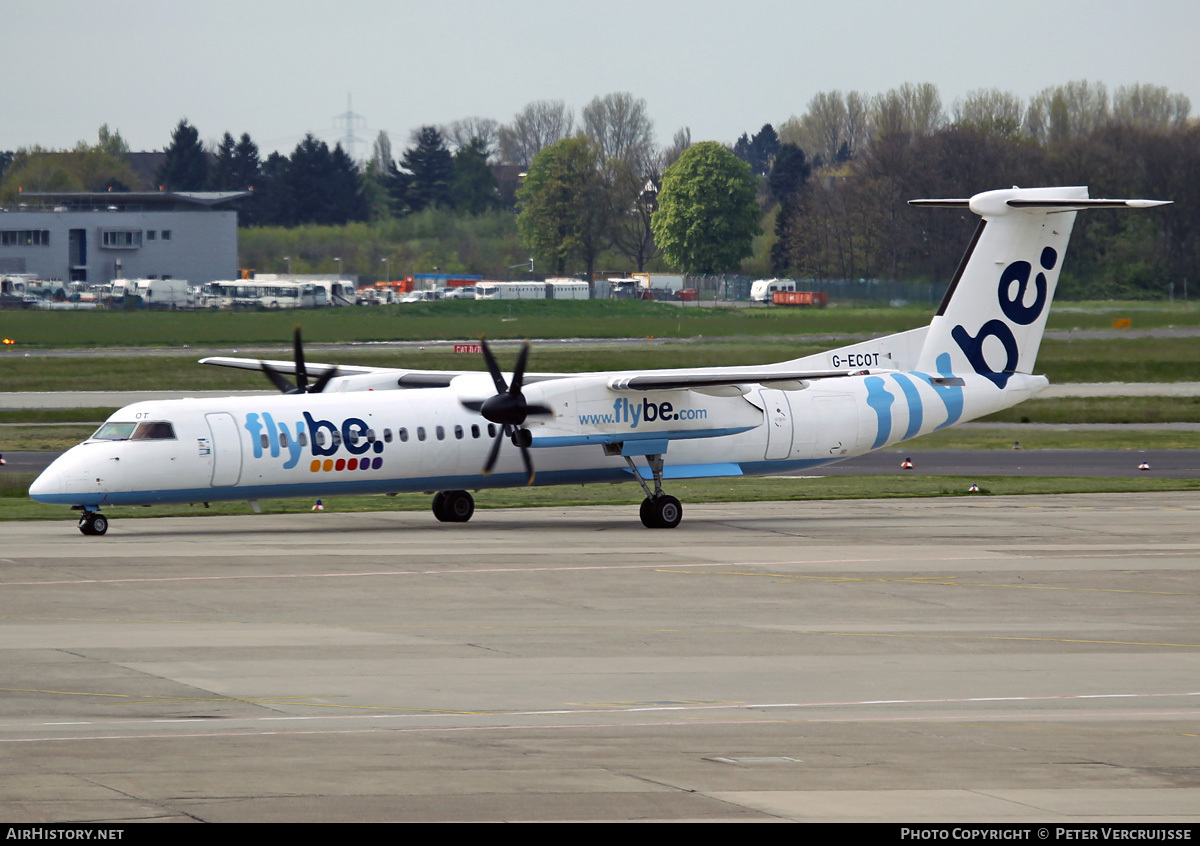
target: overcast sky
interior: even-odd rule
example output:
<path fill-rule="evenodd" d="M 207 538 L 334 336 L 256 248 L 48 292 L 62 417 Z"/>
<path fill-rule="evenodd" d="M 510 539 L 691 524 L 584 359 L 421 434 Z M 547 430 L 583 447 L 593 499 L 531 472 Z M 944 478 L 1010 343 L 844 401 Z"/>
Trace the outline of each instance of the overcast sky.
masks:
<path fill-rule="evenodd" d="M 687 125 L 694 139 L 726 142 L 802 113 L 815 93 L 836 89 L 873 95 L 908 82 L 934 82 L 946 108 L 973 89 L 997 87 L 1027 98 L 1047 87 L 1076 79 L 1103 82 L 1111 92 L 1124 83 L 1152 83 L 1186 95 L 1200 114 L 1200 4 L 1186 0 L 1008 0 L 904 0 L 897 2 L 770 0 L 607 0 L 591 3 L 556 0 L 212 0 L 187 4 L 147 0 L 2 0 L 0 8 L 5 57 L 0 65 L 0 151 L 34 144 L 61 149 L 83 139 L 93 143 L 100 124 L 119 130 L 134 151 L 163 149 L 179 119 L 187 117 L 206 142 L 248 131 L 263 152 L 289 152 L 308 131 L 332 143 L 346 136 L 343 115 L 352 96 L 356 134 L 369 144 L 381 129 L 391 134 L 395 155 L 408 145 L 411 129 L 476 115 L 507 122 L 526 104 L 537 99 L 563 99 L 578 113 L 593 96 L 625 90 L 646 100 L 660 144 Z"/>

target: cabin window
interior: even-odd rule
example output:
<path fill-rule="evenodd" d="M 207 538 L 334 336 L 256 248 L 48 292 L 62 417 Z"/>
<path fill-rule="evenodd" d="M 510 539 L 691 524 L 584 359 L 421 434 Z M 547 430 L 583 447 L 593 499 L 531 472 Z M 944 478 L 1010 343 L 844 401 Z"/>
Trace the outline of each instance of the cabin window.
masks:
<path fill-rule="evenodd" d="M 426 438 L 426 433 L 424 427 L 417 427 L 417 437 L 419 441 L 424 441 Z"/>
<path fill-rule="evenodd" d="M 288 435 L 284 432 L 281 431 L 279 434 L 279 440 L 281 448 L 288 448 Z"/>
<path fill-rule="evenodd" d="M 359 431 L 351 427 L 346 437 L 346 443 L 351 446 L 357 445 L 360 435 Z"/>
<path fill-rule="evenodd" d="M 366 432 L 366 438 L 367 442 L 372 444 L 376 442 L 376 437 L 375 433 L 373 429 L 368 429 Z"/>
<path fill-rule="evenodd" d="M 489 423 L 487 429 L 489 438 L 494 438 L 496 435 L 496 429 L 494 424 Z"/>
<path fill-rule="evenodd" d="M 444 427 L 440 425 L 436 427 L 436 434 L 437 440 L 441 441 L 445 439 L 445 431 Z"/>
<path fill-rule="evenodd" d="M 265 449 L 269 448 L 269 436 L 265 433 L 260 433 L 260 443 L 262 448 Z"/>
<path fill-rule="evenodd" d="M 304 431 L 300 431 L 297 437 L 298 443 L 302 446 L 308 446 L 308 440 L 307 435 Z"/>
<path fill-rule="evenodd" d="M 175 435 L 172 424 L 168 422 L 144 422 L 138 425 L 131 438 L 133 440 L 171 440 L 175 439 Z"/>
<path fill-rule="evenodd" d="M 400 442 L 407 442 L 409 437 L 407 428 L 398 428 L 398 435 Z"/>
<path fill-rule="evenodd" d="M 385 428 L 383 432 L 384 438 L 385 443 L 392 443 L 392 433 L 389 428 Z"/>
<path fill-rule="evenodd" d="M 459 440 L 463 439 L 464 435 L 464 428 L 460 425 L 455 425 L 454 430 L 455 438 Z"/>
<path fill-rule="evenodd" d="M 92 436 L 93 439 L 109 440 L 129 440 L 138 424 L 131 422 L 124 423 L 120 422 L 106 422 Z"/>
<path fill-rule="evenodd" d="M 478 424 L 472 424 L 471 429 L 471 433 L 473 438 L 478 439 L 481 433 Z"/>
<path fill-rule="evenodd" d="M 326 442 L 327 440 L 325 432 L 319 429 L 314 432 L 314 440 L 315 444 L 322 447 L 326 446 Z"/>

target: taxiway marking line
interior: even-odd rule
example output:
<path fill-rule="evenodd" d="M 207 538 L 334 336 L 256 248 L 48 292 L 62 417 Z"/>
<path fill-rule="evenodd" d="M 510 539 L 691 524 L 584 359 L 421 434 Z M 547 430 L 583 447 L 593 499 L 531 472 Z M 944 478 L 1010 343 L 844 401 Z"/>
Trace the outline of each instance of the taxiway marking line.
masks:
<path fill-rule="evenodd" d="M 1097 592 L 1154 595 L 1173 596 L 1194 596 L 1194 593 L 1178 591 L 1173 592 L 1126 589 L 1111 589 L 1029 584 L 984 583 L 964 582 L 948 580 L 944 577 L 867 577 L 845 576 L 822 576 L 782 573 L 742 572 L 716 573 L 705 571 L 702 575 L 725 575 L 737 577 L 770 578 L 786 581 L 813 581 L 831 583 L 879 582 L 884 583 L 902 583 L 937 586 L 1020 589 L 1027 590 L 1047 590 L 1081 592 Z M 674 574 L 692 574 L 685 570 L 673 569 L 666 571 Z"/>
<path fill-rule="evenodd" d="M 256 717 L 228 717 L 219 720 L 226 724 L 237 722 L 251 724 L 274 721 L 350 720 L 376 720 L 424 718 L 495 717 L 503 718 L 664 713 L 688 713 L 722 711 L 797 710 L 856 707 L 945 705 L 1159 699 L 1165 698 L 1200 697 L 1200 691 L 1176 692 L 1031 695 L 1027 696 L 962 697 L 769 703 L 725 702 L 687 704 L 584 707 L 526 710 L 470 710 L 402 708 L 383 706 L 350 706 L 390 713 L 322 715 L 275 715 Z M 126 726 L 186 722 L 214 722 L 213 718 L 155 718 L 151 719 L 118 719 L 66 722 L 0 722 L 0 729 L 72 725 L 121 725 Z M 322 707 L 322 703 L 282 702 L 278 700 L 233 697 L 211 701 L 284 704 Z M 1191 711 L 1162 712 L 1166 715 L 1193 714 Z M 1081 717 L 1094 715 L 1074 713 L 1069 716 Z M 1031 716 L 1052 716 L 1049 711 Z"/>
<path fill-rule="evenodd" d="M 841 566 L 851 564 L 895 564 L 894 556 L 881 557 L 767 561 L 683 562 L 676 564 L 665 564 L 660 561 L 645 564 L 556 566 L 552 567 L 522 567 L 362 571 L 338 573 L 286 573 L 182 576 L 168 577 L 136 577 L 101 579 L 67 579 L 0 582 L 0 587 L 139 583 L 164 583 L 198 581 L 283 580 L 415 576 L 460 576 L 502 574 L 518 574 L 642 570 L 663 570 L 683 568 L 715 567 Z M 1019 552 L 919 558 L 920 566 L 980 561 L 1001 562 L 1009 560 L 1025 560 L 1036 556 Z M 1097 553 L 1084 556 L 1055 553 L 1055 557 L 1164 557 L 1193 556 L 1198 553 L 1194 550 L 1115 553 Z"/>
<path fill-rule="evenodd" d="M 323 728 L 284 730 L 240 730 L 182 734 L 178 733 L 115 734 L 74 736 L 47 736 L 27 738 L 0 738 L 0 743 L 77 742 L 160 739 L 167 740 L 205 739 L 219 737 L 294 737 L 330 735 L 471 732 L 594 730 L 685 727 L 690 728 L 703 725 L 835 724 L 920 725 L 937 724 L 967 726 L 998 720 L 1048 720 L 1132 717 L 1148 718 L 1185 716 L 1192 717 L 1200 716 L 1199 711 L 1127 712 L 1112 711 L 1081 714 L 1013 713 L 972 717 L 967 715 L 883 717 L 832 717 L 755 719 L 746 717 L 731 717 L 724 719 L 682 719 L 648 722 L 583 722 L 552 725 L 518 724 L 455 726 L 406 726 L 347 728 Z M 1103 733 L 1108 730 L 1062 729 L 1032 726 L 1001 726 L 1013 730 L 1082 731 Z M 1154 732 L 1163 735 L 1177 737 L 1200 737 L 1196 732 Z"/>

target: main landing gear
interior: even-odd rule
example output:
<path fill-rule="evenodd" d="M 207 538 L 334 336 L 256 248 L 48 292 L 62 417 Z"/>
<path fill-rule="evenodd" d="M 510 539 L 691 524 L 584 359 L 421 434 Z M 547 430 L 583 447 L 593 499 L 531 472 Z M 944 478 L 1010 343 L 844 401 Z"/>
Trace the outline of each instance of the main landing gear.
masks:
<path fill-rule="evenodd" d="M 662 455 L 647 455 L 647 461 L 653 477 L 654 485 L 652 492 L 630 456 L 624 456 L 634 476 L 647 494 L 640 507 L 640 520 L 646 528 L 660 528 L 667 529 L 674 528 L 680 523 L 682 516 L 682 506 L 678 499 L 662 492 L 663 463 Z"/>
<path fill-rule="evenodd" d="M 96 511 L 83 511 L 79 519 L 78 528 L 82 534 L 90 536 L 96 536 L 103 535 L 107 532 L 109 524 L 108 518 Z"/>
<path fill-rule="evenodd" d="M 470 493 L 463 490 L 445 491 L 436 493 L 433 499 L 432 508 L 435 517 L 442 522 L 449 522 L 464 523 L 469 521 L 474 511 L 474 502 Z"/>

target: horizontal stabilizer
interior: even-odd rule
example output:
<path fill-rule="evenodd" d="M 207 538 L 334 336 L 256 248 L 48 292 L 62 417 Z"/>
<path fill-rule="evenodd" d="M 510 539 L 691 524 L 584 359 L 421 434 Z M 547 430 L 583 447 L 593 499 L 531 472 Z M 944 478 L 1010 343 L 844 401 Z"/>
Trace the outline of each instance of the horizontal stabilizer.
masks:
<path fill-rule="evenodd" d="M 1040 199 L 1012 199 L 1007 201 L 1007 205 L 1013 208 L 1028 208 L 1049 211 L 1075 211 L 1098 208 L 1123 208 L 1142 209 L 1171 204 L 1173 201 L 1138 199 L 1108 199 L 1099 198 L 1071 201 Z"/>

